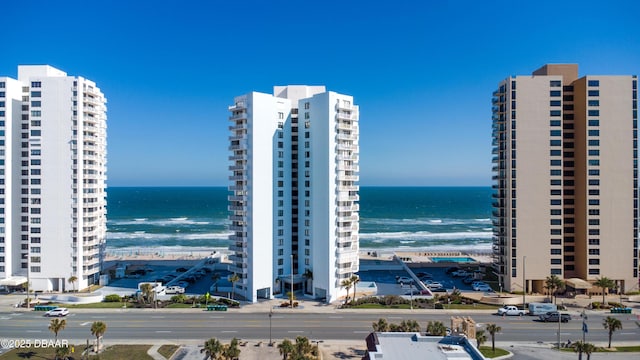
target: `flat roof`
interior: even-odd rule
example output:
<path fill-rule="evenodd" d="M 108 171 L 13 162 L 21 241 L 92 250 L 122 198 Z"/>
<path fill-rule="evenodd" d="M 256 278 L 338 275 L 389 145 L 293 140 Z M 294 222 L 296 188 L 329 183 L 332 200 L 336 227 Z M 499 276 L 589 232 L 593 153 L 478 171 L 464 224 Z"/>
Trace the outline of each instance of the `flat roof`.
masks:
<path fill-rule="evenodd" d="M 423 336 L 418 333 L 382 332 L 375 334 L 377 340 L 376 351 L 369 351 L 369 358 L 379 360 L 411 360 L 421 358 L 433 360 L 473 360 L 484 359 L 479 352 L 473 353 L 468 350 L 469 344 L 465 337 L 457 336 L 450 336 L 446 337 L 436 336 Z"/>

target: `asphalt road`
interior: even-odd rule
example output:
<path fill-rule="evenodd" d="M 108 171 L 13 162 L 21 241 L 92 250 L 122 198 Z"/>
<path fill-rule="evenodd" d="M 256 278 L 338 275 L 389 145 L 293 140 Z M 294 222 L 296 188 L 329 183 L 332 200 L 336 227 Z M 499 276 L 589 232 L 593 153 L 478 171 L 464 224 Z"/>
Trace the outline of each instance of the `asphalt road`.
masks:
<path fill-rule="evenodd" d="M 221 339 L 238 338 L 256 340 L 268 340 L 270 336 L 274 339 L 291 338 L 300 335 L 311 339 L 342 340 L 363 340 L 372 330 L 372 323 L 382 316 L 392 323 L 399 323 L 403 320 L 416 319 L 424 331 L 428 321 L 437 320 L 449 325 L 451 314 L 428 314 L 417 312 L 379 315 L 371 311 L 364 312 L 310 313 L 273 313 L 270 324 L 268 313 L 206 312 L 190 312 L 166 310 L 124 310 L 120 311 L 74 310 L 67 318 L 67 327 L 58 335 L 61 340 L 80 341 L 93 338 L 90 331 L 91 323 L 95 321 L 104 321 L 108 327 L 105 337 L 112 341 L 134 342 L 138 340 L 168 340 L 173 341 L 202 340 L 214 337 Z M 552 343 L 557 340 L 558 324 L 536 322 L 533 317 L 504 317 L 483 313 L 469 314 L 481 326 L 487 323 L 495 323 L 502 327 L 502 331 L 495 339 L 504 342 L 541 342 Z M 0 313 L 0 339 L 50 339 L 54 336 L 48 329 L 50 319 L 37 312 Z M 640 338 L 640 329 L 635 323 L 635 319 L 626 315 L 614 315 L 622 321 L 623 329 L 614 333 L 613 342 L 637 342 Z M 590 342 L 607 342 L 608 333 L 602 326 L 602 320 L 606 314 L 596 314 L 589 317 L 586 340 Z M 560 325 L 561 342 L 581 340 L 582 336 L 582 323 L 580 319 L 576 319 Z"/>

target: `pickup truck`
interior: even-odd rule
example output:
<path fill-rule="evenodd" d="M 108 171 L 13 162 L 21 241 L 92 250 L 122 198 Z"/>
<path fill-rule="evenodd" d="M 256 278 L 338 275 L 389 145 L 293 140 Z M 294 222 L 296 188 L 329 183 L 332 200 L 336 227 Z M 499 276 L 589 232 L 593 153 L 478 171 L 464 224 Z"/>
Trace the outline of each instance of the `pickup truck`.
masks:
<path fill-rule="evenodd" d="M 168 294 L 183 294 L 185 293 L 185 289 L 183 287 L 179 286 L 170 286 L 166 288 L 165 293 Z"/>
<path fill-rule="evenodd" d="M 522 316 L 525 314 L 525 310 L 518 309 L 516 306 L 510 306 L 505 306 L 501 307 L 503 308 L 499 308 L 497 314 L 503 316 L 503 315 L 512 316 Z"/>

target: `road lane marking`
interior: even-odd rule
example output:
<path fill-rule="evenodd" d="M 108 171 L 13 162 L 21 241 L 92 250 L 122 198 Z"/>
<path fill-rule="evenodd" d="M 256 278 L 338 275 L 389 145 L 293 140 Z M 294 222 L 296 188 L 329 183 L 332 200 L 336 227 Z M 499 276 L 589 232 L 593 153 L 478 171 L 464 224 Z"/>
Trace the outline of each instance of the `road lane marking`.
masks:
<path fill-rule="evenodd" d="M 624 332 L 620 333 L 620 335 L 636 335 L 636 333 L 627 332 Z"/>
<path fill-rule="evenodd" d="M 39 330 L 28 330 L 25 332 L 32 333 L 39 333 L 43 331 Z"/>
<path fill-rule="evenodd" d="M 10 317 L 0 317 L 0 320 L 9 320 L 13 318 Z"/>
<path fill-rule="evenodd" d="M 151 316 L 151 318 L 156 319 L 162 319 L 166 317 L 164 316 Z"/>
<path fill-rule="evenodd" d="M 104 316 L 91 316 L 91 318 L 96 319 L 102 319 L 107 317 Z"/>
<path fill-rule="evenodd" d="M 224 316 L 210 316 L 211 319 L 224 319 Z"/>
<path fill-rule="evenodd" d="M 329 316 L 329 318 L 334 319 L 341 319 L 344 317 L 342 316 Z"/>
<path fill-rule="evenodd" d="M 286 331 L 289 333 L 304 333 L 304 331 L 300 330 L 296 331 Z"/>
<path fill-rule="evenodd" d="M 224 330 L 220 332 L 224 333 L 236 333 L 239 331 L 233 330 Z"/>
<path fill-rule="evenodd" d="M 370 331 L 353 331 L 353 333 L 362 334 L 366 334 L 364 333 L 368 334 L 372 332 Z"/>
<path fill-rule="evenodd" d="M 86 326 L 92 323 L 90 322 L 84 322 L 79 325 L 84 326 Z"/>
<path fill-rule="evenodd" d="M 167 330 L 157 330 L 154 332 L 159 333 L 171 333 L 171 331 Z"/>

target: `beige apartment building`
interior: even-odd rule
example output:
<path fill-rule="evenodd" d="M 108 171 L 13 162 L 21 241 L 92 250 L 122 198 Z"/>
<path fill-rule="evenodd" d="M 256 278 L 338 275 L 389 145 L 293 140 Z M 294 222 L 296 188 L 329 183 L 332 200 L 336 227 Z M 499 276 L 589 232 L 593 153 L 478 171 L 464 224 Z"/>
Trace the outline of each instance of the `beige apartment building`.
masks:
<path fill-rule="evenodd" d="M 493 94 L 493 232 L 494 268 L 505 290 L 510 291 L 544 292 L 545 279 L 553 273 L 564 280 L 580 279 L 592 282 L 601 277 L 613 279 L 622 292 L 638 290 L 638 227 L 637 76 L 578 76 L 578 64 L 548 64 L 528 75 L 509 77 L 499 83 L 499 88 Z"/>

